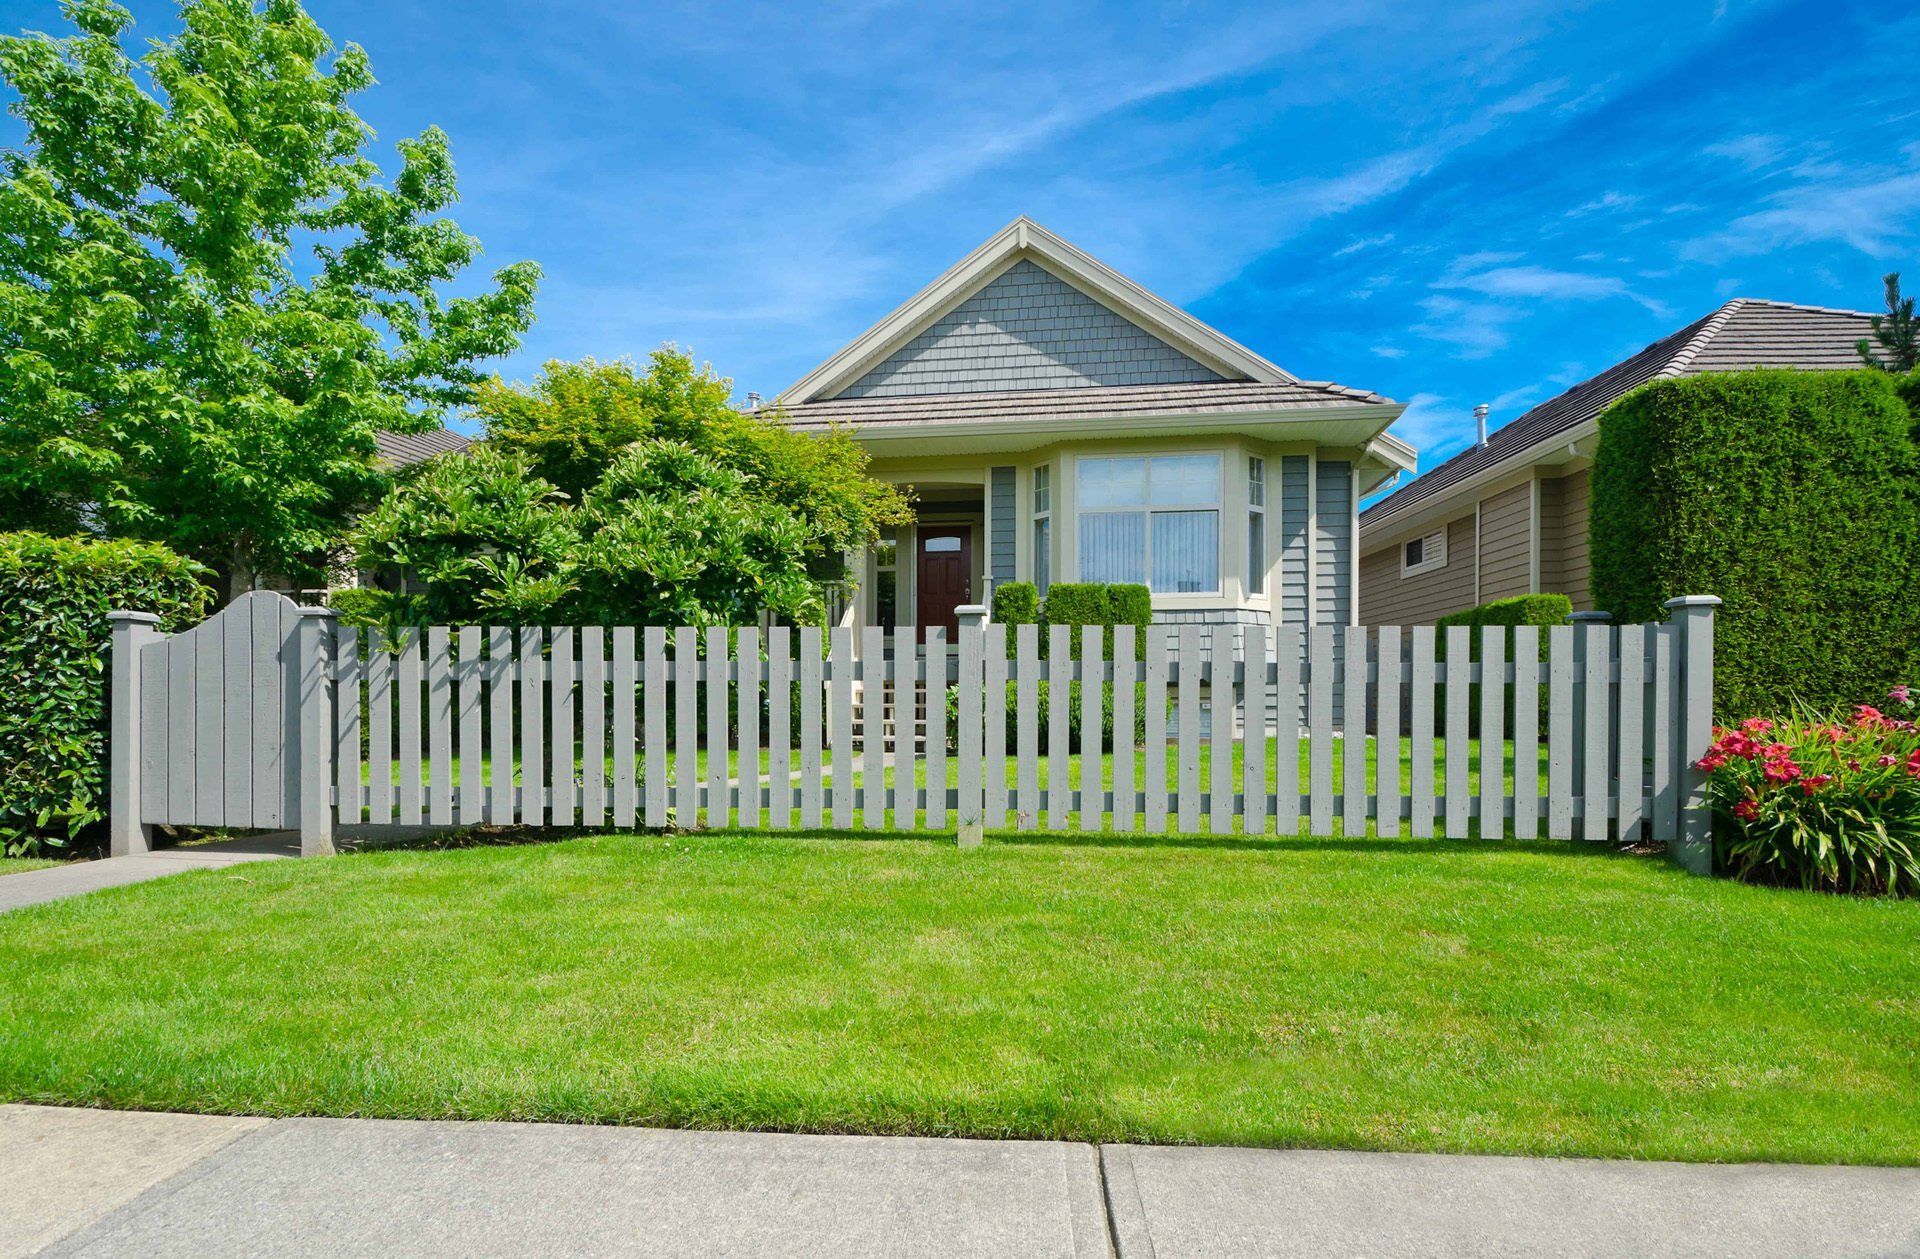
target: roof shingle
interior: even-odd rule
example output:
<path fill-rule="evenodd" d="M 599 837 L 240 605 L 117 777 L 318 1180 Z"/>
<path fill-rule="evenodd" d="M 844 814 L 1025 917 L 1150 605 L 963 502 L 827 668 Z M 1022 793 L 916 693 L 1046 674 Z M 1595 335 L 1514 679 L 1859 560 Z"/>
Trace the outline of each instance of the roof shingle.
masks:
<path fill-rule="evenodd" d="M 394 468 L 409 466 L 441 455 L 465 449 L 472 444 L 471 439 L 443 427 L 418 433 L 403 433 L 380 431 L 376 433 L 377 456 L 384 466 Z"/>
<path fill-rule="evenodd" d="M 1137 416 L 1229 414 L 1339 407 L 1396 405 L 1380 394 L 1326 382 L 1288 382 L 1218 381 L 1190 383 L 854 398 L 834 398 L 783 407 L 788 422 L 799 429 L 822 429 L 831 424 L 854 424 L 865 427 L 1042 419 L 1071 420 Z"/>
<path fill-rule="evenodd" d="M 1574 429 L 1632 390 L 1655 379 L 1764 367 L 1839 370 L 1861 367 L 1855 344 L 1870 333 L 1869 314 L 1752 299 L 1736 299 L 1593 377 L 1540 404 L 1492 433 L 1487 444 L 1459 453 L 1361 513 L 1362 526 L 1375 523 L 1425 501 L 1528 448 Z"/>

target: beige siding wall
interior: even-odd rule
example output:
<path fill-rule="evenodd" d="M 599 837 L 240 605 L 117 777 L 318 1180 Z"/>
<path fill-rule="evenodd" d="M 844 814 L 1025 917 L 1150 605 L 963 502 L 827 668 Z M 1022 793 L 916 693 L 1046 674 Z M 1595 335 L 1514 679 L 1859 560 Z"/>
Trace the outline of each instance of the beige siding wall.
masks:
<path fill-rule="evenodd" d="M 1593 610 L 1589 581 L 1589 534 L 1590 472 L 1583 470 L 1561 479 L 1561 531 L 1560 574 L 1561 588 L 1570 598 L 1575 611 Z"/>
<path fill-rule="evenodd" d="M 1561 478 L 1543 480 L 1541 484 L 1541 591 L 1547 593 L 1565 593 L 1576 611 L 1592 610 L 1588 581 L 1588 508 L 1590 493 L 1590 475 L 1583 470 Z"/>
<path fill-rule="evenodd" d="M 1506 491 L 1482 500 L 1480 506 L 1480 603 L 1528 593 L 1530 585 L 1530 529 L 1531 485 L 1524 482 Z"/>
<path fill-rule="evenodd" d="M 1472 513 L 1450 521 L 1447 526 L 1447 565 L 1408 578 L 1400 575 L 1400 545 L 1388 546 L 1363 556 L 1361 578 L 1362 599 L 1361 620 L 1364 625 L 1410 625 L 1431 623 L 1445 614 L 1475 605 L 1474 559 L 1475 523 Z"/>

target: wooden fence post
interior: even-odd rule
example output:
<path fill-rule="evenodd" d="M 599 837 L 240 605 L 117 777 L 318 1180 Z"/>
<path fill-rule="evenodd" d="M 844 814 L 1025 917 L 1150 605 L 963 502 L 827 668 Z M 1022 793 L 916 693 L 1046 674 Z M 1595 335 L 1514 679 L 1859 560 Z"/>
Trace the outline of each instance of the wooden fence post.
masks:
<path fill-rule="evenodd" d="M 333 779 L 333 725 L 331 663 L 335 612 L 326 608 L 301 607 L 294 641 L 298 664 L 295 700 L 298 707 L 298 814 L 302 856 L 331 855 L 335 852 L 333 803 L 330 795 Z"/>
<path fill-rule="evenodd" d="M 141 648 L 160 639 L 158 615 L 143 612 L 117 611 L 109 613 L 111 686 L 109 697 L 110 715 L 109 847 L 113 857 L 148 852 L 151 847 L 152 828 L 140 821 L 141 784 Z"/>
<path fill-rule="evenodd" d="M 1677 862 L 1692 873 L 1706 875 L 1712 872 L 1711 814 L 1705 795 L 1706 774 L 1695 767 L 1712 742 L 1713 706 L 1714 610 L 1722 601 L 1714 596 L 1695 595 L 1668 600 L 1665 605 L 1680 633 L 1677 664 L 1680 676 L 1680 699 L 1675 713 L 1674 774 L 1681 785 L 1680 802 L 1681 820 L 1678 841 L 1673 850 Z"/>
<path fill-rule="evenodd" d="M 983 729 L 984 677 L 983 634 L 990 609 L 978 604 L 958 606 L 959 664 L 957 751 L 959 759 L 957 823 L 960 848 L 980 847 L 984 839 Z M 930 705 L 935 691 L 931 684 L 928 691 Z"/>

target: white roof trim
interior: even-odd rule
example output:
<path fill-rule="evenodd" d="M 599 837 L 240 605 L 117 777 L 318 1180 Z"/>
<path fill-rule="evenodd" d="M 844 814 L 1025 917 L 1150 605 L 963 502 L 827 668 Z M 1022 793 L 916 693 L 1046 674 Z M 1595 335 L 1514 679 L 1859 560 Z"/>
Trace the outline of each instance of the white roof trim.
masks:
<path fill-rule="evenodd" d="M 1150 292 L 1023 215 L 967 255 L 945 273 L 777 397 L 775 403 L 798 404 L 835 395 L 920 332 L 1020 260 L 1027 258 L 1224 376 L 1269 383 L 1293 383 L 1296 377 Z"/>

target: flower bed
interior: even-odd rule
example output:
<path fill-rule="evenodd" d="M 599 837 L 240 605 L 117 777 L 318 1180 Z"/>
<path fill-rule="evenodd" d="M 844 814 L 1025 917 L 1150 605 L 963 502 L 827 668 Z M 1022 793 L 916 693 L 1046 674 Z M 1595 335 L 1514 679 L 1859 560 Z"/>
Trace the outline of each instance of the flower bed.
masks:
<path fill-rule="evenodd" d="M 1909 896 L 1920 892 L 1920 734 L 1913 719 L 1914 701 L 1910 688 L 1898 685 L 1886 697 L 1890 714 L 1870 705 L 1858 705 L 1850 716 L 1833 718 L 1806 711 L 1786 719 L 1750 718 L 1733 730 L 1715 728 L 1715 743 L 1696 766 L 1708 774 L 1708 795 L 1715 812 L 1715 857 L 1721 870 L 1743 880 L 1841 892 Z"/>

